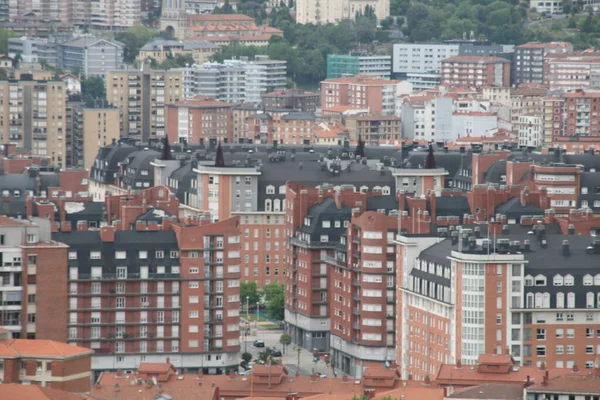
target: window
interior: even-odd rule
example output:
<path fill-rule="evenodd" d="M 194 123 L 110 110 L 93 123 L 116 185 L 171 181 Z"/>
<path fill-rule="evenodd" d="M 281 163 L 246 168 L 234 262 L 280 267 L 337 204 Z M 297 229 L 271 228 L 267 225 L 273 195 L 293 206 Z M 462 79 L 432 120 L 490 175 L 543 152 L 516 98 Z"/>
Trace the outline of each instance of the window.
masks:
<path fill-rule="evenodd" d="M 127 278 L 127 267 L 117 267 L 117 278 L 119 279 L 123 279 Z"/>
<path fill-rule="evenodd" d="M 127 257 L 127 252 L 125 251 L 115 251 L 115 259 L 126 259 Z"/>
<path fill-rule="evenodd" d="M 567 354 L 574 354 L 575 352 L 575 346 L 573 345 L 568 345 L 566 346 L 567 350 Z"/>
<path fill-rule="evenodd" d="M 27 237 L 27 243 L 36 243 L 36 235 L 32 234 L 28 234 Z"/>
<path fill-rule="evenodd" d="M 540 346 L 536 346 L 536 355 L 540 357 L 542 357 L 546 356 L 546 346 L 544 345 Z"/>
<path fill-rule="evenodd" d="M 556 330 L 556 338 L 558 339 L 562 339 L 564 336 L 564 330 L 561 328 L 557 329 Z"/>
<path fill-rule="evenodd" d="M 170 251 L 170 257 L 171 259 L 175 259 L 179 257 L 179 255 L 178 251 Z"/>
<path fill-rule="evenodd" d="M 537 340 L 545 340 L 546 338 L 546 329 L 537 329 L 537 331 L 536 336 Z"/>
<path fill-rule="evenodd" d="M 193 311 L 189 311 L 189 318 L 198 318 L 199 316 L 199 314 L 197 310 L 191 310 Z"/>
<path fill-rule="evenodd" d="M 125 298 L 123 297 L 117 297 L 116 300 L 116 308 L 125 308 Z"/>
<path fill-rule="evenodd" d="M 164 257 L 164 251 L 156 251 L 155 254 L 155 258 L 159 259 L 163 259 Z"/>
<path fill-rule="evenodd" d="M 556 353 L 558 355 L 562 355 L 564 352 L 564 346 L 562 345 L 556 345 L 556 349 L 555 347 Z"/>

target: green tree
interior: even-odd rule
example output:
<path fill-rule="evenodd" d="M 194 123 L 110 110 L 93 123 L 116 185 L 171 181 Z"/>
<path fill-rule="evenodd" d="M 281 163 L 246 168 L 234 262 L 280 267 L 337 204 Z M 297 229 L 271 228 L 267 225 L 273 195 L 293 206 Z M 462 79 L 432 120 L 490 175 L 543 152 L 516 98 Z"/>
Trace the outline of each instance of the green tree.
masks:
<path fill-rule="evenodd" d="M 252 359 L 253 357 L 251 353 L 247 352 L 246 352 L 242 354 L 242 360 L 240 363 L 241 366 L 245 369 L 247 369 L 248 365 L 248 364 Z"/>
<path fill-rule="evenodd" d="M 139 49 L 151 40 L 155 35 L 153 31 L 141 24 L 137 24 L 123 32 L 115 34 L 115 39 L 123 43 L 125 47 L 124 52 L 124 59 L 128 62 L 133 62 L 139 53 Z"/>
<path fill-rule="evenodd" d="M 284 320 L 284 293 L 278 293 L 268 302 L 266 307 L 267 315 L 273 319 L 278 320 Z"/>
<path fill-rule="evenodd" d="M 255 281 L 245 281 L 240 284 L 240 304 L 254 306 L 260 301 L 260 294 L 257 288 L 257 285 Z"/>
<path fill-rule="evenodd" d="M 8 80 L 8 74 L 6 70 L 2 69 L 0 69 L 0 81 L 4 81 Z"/>
<path fill-rule="evenodd" d="M 106 90 L 104 80 L 100 77 L 91 77 L 82 79 L 82 96 L 85 100 L 102 99 L 106 99 Z"/>
<path fill-rule="evenodd" d="M 390 5 L 390 14 L 394 16 L 406 15 L 407 12 L 410 6 L 410 0 L 391 0 Z"/>
<path fill-rule="evenodd" d="M 278 361 L 267 354 L 266 351 L 264 351 L 259 353 L 258 360 L 262 361 L 261 362 L 266 364 L 269 359 L 270 359 L 272 365 L 277 365 L 278 363 Z"/>
<path fill-rule="evenodd" d="M 3 54 L 7 53 L 8 49 L 8 39 L 16 37 L 20 36 L 19 35 L 10 29 L 6 29 L 2 28 L 0 30 L 0 53 L 4 53 Z"/>
<path fill-rule="evenodd" d="M 287 334 L 288 333 L 284 333 L 280 336 L 280 340 L 279 340 L 283 347 L 283 351 L 284 355 L 286 351 L 286 347 L 292 343 L 292 339 L 291 335 Z"/>
<path fill-rule="evenodd" d="M 266 303 L 268 303 L 278 295 L 284 293 L 284 286 L 285 285 L 274 282 L 264 286 L 262 291 L 264 295 L 265 304 Z"/>

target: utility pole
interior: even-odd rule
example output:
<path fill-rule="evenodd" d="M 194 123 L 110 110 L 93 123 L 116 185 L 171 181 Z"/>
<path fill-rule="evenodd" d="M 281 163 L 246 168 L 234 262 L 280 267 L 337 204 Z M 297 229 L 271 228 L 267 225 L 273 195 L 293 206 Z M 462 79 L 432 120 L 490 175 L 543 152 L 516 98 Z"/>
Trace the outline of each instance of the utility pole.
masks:
<path fill-rule="evenodd" d="M 296 375 L 299 376 L 300 374 L 299 367 L 300 369 L 300 356 L 302 349 L 299 347 L 298 346 L 297 353 L 297 366 Z"/>

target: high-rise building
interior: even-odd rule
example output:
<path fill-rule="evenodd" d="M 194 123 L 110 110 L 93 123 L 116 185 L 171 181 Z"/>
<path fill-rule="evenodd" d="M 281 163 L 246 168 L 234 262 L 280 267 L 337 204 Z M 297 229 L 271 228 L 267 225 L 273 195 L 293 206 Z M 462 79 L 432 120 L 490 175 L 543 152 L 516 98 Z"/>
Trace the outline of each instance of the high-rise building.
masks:
<path fill-rule="evenodd" d="M 585 51 L 576 53 L 557 53 L 549 54 L 545 57 L 544 70 L 544 81 L 548 86 L 550 90 L 557 91 L 574 91 L 580 89 L 596 89 L 600 88 L 600 53 Z"/>
<path fill-rule="evenodd" d="M 74 166 L 80 167 L 91 170 L 96 156 L 100 149 L 119 139 L 121 130 L 121 122 L 120 109 L 113 107 L 106 107 L 101 104 L 96 107 L 87 106 L 81 110 L 81 123 L 75 133 L 73 140 L 73 155 L 76 162 Z"/>
<path fill-rule="evenodd" d="M 206 63 L 200 66 L 177 69 L 177 71 L 181 71 L 184 77 L 184 92 L 186 97 L 196 96 L 211 97 L 216 100 L 232 103 L 261 103 L 261 94 L 285 89 L 287 84 L 286 76 L 287 62 L 280 60 L 271 60 L 266 56 L 256 56 L 253 61 L 245 59 L 239 60 L 226 60 L 222 63 Z"/>
<path fill-rule="evenodd" d="M 441 85 L 455 87 L 467 87 L 478 88 L 486 86 L 510 86 L 510 61 L 504 58 L 488 56 L 455 56 L 441 61 Z"/>
<path fill-rule="evenodd" d="M 459 54 L 459 44 L 393 44 L 393 60 L 392 71 L 394 79 L 400 79 L 404 78 L 409 74 L 435 74 L 439 75 L 441 68 L 441 61 Z"/>
<path fill-rule="evenodd" d="M 179 142 L 198 143 L 203 142 L 207 144 L 212 141 L 221 141 L 225 143 L 232 142 L 233 138 L 232 113 L 233 104 L 215 100 L 208 98 L 198 96 L 175 103 L 165 105 L 166 127 L 166 135 L 170 142 Z M 196 121 L 202 121 L 197 124 L 193 123 Z"/>
<path fill-rule="evenodd" d="M 389 0 L 368 0 L 360 1 L 338 0 L 313 1 L 309 0 L 300 0 L 296 5 L 296 22 L 304 24 L 318 24 L 335 23 L 345 19 L 354 19 L 357 13 L 364 12 L 366 6 L 372 7 L 378 20 L 386 19 L 390 14 L 390 4 Z"/>
<path fill-rule="evenodd" d="M 320 94 L 313 92 L 308 92 L 298 88 L 275 91 L 277 92 L 261 93 L 261 99 L 265 108 L 289 109 L 291 110 L 303 112 L 315 112 L 320 106 Z"/>
<path fill-rule="evenodd" d="M 147 142 L 150 137 L 165 137 L 165 123 L 164 108 L 165 104 L 179 102 L 183 97 L 183 85 L 182 72 L 177 70 L 151 70 L 148 64 L 144 64 L 143 70 L 109 71 L 106 79 L 107 99 L 109 103 L 122 110 L 122 135 L 132 137 Z"/>
<path fill-rule="evenodd" d="M 383 79 L 390 79 L 391 75 L 392 57 L 388 55 L 355 54 L 345 55 L 341 55 L 327 54 L 327 79 L 337 78 L 345 76 L 353 76 L 361 74 L 369 75 L 373 75 Z"/>
<path fill-rule="evenodd" d="M 55 165 L 62 168 L 66 167 L 66 110 L 67 96 L 65 84 L 61 81 L 37 81 L 32 79 L 30 74 L 21 74 L 21 80 L 0 81 L 0 140 L 4 143 L 12 143 L 20 147 L 30 150 L 32 155 L 48 156 Z"/>
<path fill-rule="evenodd" d="M 63 42 L 58 45 L 58 66 L 63 69 L 75 73 L 81 74 L 87 77 L 104 77 L 108 71 L 123 69 L 124 65 L 123 57 L 124 55 L 124 45 L 114 40 L 91 37 L 82 37 L 71 41 Z"/>
<path fill-rule="evenodd" d="M 544 64 L 546 56 L 551 53 L 564 53 L 573 51 L 573 47 L 571 43 L 565 42 L 553 42 L 547 43 L 532 42 L 521 45 L 515 47 L 515 53 L 513 79 L 513 83 L 518 86 L 522 83 L 527 83 L 531 82 L 538 83 L 544 83 L 545 79 Z"/>

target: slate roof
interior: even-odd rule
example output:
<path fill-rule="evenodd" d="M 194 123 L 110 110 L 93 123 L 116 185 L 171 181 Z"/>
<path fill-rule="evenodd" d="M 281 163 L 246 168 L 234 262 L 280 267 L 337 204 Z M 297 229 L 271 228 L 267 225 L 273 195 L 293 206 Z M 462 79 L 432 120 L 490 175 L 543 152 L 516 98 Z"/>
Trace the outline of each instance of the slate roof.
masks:
<path fill-rule="evenodd" d="M 399 206 L 398 200 L 395 195 L 391 194 L 390 195 L 372 196 L 367 197 L 367 211 L 376 211 L 380 209 L 385 209 L 386 211 L 393 210 L 398 210 Z"/>
<path fill-rule="evenodd" d="M 496 207 L 495 212 L 497 214 L 499 213 L 507 216 L 508 219 L 514 219 L 519 220 L 521 216 L 526 215 L 543 215 L 545 211 L 530 203 L 528 203 L 524 206 L 521 205 L 520 197 L 515 197 Z"/>
<path fill-rule="evenodd" d="M 436 216 L 458 216 L 462 218 L 463 214 L 470 214 L 470 208 L 467 197 L 462 196 L 441 196 L 436 198 L 435 203 L 436 211 Z"/>
<path fill-rule="evenodd" d="M 491 165 L 484 173 L 483 182 L 481 183 L 489 183 L 504 184 L 506 180 L 502 181 L 502 176 L 506 177 L 506 172 L 507 160 L 498 160 Z"/>
<path fill-rule="evenodd" d="M 308 233 L 311 237 L 311 242 L 320 242 L 320 235 L 328 235 L 329 239 L 328 243 L 332 244 L 339 241 L 341 236 L 346 230 L 342 224 L 336 229 L 333 221 L 337 220 L 342 221 L 349 221 L 351 218 L 351 208 L 345 205 L 338 209 L 334 199 L 330 198 L 326 198 L 323 202 L 316 204 L 309 208 L 306 217 L 310 219 L 310 226 L 304 225 L 299 229 L 302 233 Z M 331 228 L 323 228 L 322 223 L 325 220 L 331 220 Z"/>

